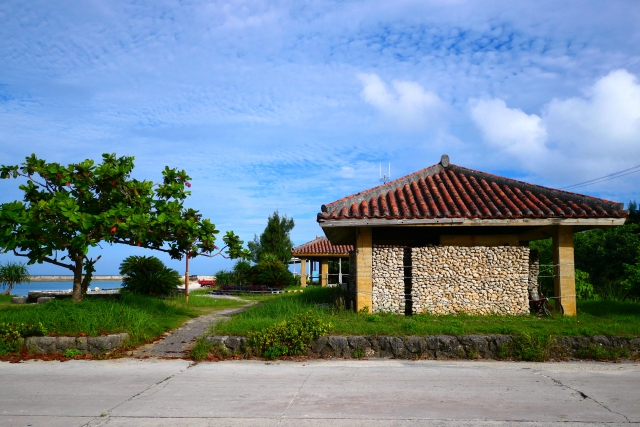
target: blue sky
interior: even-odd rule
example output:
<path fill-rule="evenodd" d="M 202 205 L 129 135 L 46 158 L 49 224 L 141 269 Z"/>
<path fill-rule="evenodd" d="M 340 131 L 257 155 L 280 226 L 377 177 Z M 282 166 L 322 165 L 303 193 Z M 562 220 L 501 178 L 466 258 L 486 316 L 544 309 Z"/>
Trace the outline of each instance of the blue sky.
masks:
<path fill-rule="evenodd" d="M 233 230 L 247 241 L 264 229 L 268 215 L 277 210 L 294 218 L 293 240 L 297 245 L 323 233 L 314 219 L 322 204 L 377 185 L 379 164 L 391 163 L 393 179 L 436 163 L 445 152 L 455 164 L 554 187 L 563 187 L 640 164 L 640 3 L 635 1 L 374 1 L 247 1 L 243 2 L 167 1 L 2 1 L 0 5 L 0 164 L 17 164 L 32 153 L 51 161 L 69 163 L 111 152 L 136 156 L 136 177 L 157 180 L 164 165 L 186 169 L 193 179 L 189 204 L 211 219 L 222 231 Z M 623 202 L 640 198 L 637 173 L 583 189 L 579 192 Z M 142 249 L 107 245 L 97 266 L 98 274 L 116 273 L 121 259 Z M 192 271 L 203 275 L 231 265 L 223 259 L 195 259 Z M 20 198 L 16 181 L 0 181 L 0 203 Z M 68 273 L 47 264 L 31 268 L 32 274 Z M 182 272 L 182 263 L 168 262 Z M 13 258 L 0 255 L 0 263 Z"/>

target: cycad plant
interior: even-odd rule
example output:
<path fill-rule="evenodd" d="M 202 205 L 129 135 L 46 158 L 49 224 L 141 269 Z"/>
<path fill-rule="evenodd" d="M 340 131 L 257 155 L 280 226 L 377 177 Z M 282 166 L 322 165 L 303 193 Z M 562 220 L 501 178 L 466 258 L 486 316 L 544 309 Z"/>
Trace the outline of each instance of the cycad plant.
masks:
<path fill-rule="evenodd" d="M 138 294 L 157 296 L 169 295 L 181 282 L 179 274 L 176 270 L 166 267 L 161 260 L 153 256 L 130 256 L 123 261 L 120 266 L 120 274 L 124 276 L 123 283 L 123 290 Z"/>
<path fill-rule="evenodd" d="M 2 287 L 7 287 L 7 290 L 2 293 L 4 295 L 10 294 L 11 291 L 14 285 L 24 283 L 30 283 L 30 275 L 28 270 L 26 264 L 13 262 L 9 262 L 3 265 L 0 265 L 0 281 Z"/>

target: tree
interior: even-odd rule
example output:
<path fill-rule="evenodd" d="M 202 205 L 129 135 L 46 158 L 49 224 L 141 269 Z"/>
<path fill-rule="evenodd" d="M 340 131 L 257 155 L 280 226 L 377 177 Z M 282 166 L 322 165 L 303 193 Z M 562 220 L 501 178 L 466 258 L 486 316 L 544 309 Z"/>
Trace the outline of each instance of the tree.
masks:
<path fill-rule="evenodd" d="M 164 168 L 162 182 L 142 181 L 130 177 L 134 167 L 134 158 L 128 156 L 118 157 L 114 154 L 103 154 L 101 163 L 96 165 L 92 159 L 66 166 L 55 163 L 48 163 L 32 154 L 19 166 L 0 166 L 0 179 L 25 178 L 27 183 L 18 186 L 24 193 L 24 202 L 16 201 L 0 205 L 0 249 L 28 258 L 28 264 L 47 262 L 71 270 L 74 276 L 73 301 L 80 301 L 85 294 L 100 256 L 94 259 L 87 256 L 90 248 L 98 246 L 101 242 L 116 243 L 153 249 L 167 253 L 174 259 L 180 259 L 184 256 L 195 257 L 200 255 L 213 256 L 224 253 L 231 258 L 243 256 L 242 241 L 232 232 L 227 232 L 223 239 L 225 246 L 220 249 L 215 244 L 217 228 L 197 211 L 183 206 L 185 200 L 191 193 L 184 187 L 190 187 L 189 177 L 184 170 Z"/>
<path fill-rule="evenodd" d="M 154 256 L 129 256 L 120 264 L 120 274 L 124 276 L 123 283 L 123 289 L 133 293 L 146 295 L 161 296 L 168 295 L 181 284 L 179 273 L 175 270 L 167 267 L 161 260 Z"/>
<path fill-rule="evenodd" d="M 0 266 L 0 284 L 7 287 L 7 290 L 3 292 L 3 295 L 11 294 L 10 293 L 14 285 L 22 283 L 30 283 L 30 275 L 25 264 L 21 263 L 9 262 L 8 263 Z"/>
<path fill-rule="evenodd" d="M 294 226 L 294 220 L 285 216 L 280 216 L 278 211 L 275 211 L 268 219 L 267 225 L 264 231 L 259 238 L 255 236 L 253 241 L 247 244 L 253 256 L 253 262 L 259 263 L 264 254 L 273 254 L 281 261 L 286 264 L 291 258 L 291 252 L 293 245 L 290 236 L 290 232 Z"/>

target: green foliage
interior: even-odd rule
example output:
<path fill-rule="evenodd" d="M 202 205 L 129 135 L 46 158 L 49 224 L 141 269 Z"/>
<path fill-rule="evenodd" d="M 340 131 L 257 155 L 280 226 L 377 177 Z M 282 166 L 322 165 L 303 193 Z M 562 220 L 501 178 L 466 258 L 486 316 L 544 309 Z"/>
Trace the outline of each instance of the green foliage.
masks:
<path fill-rule="evenodd" d="M 638 210 L 633 201 L 629 207 L 629 218 L 626 225 L 618 227 L 591 230 L 574 234 L 576 277 L 576 288 L 579 298 L 594 298 L 623 300 L 631 298 L 636 300 L 640 298 L 640 289 L 635 274 L 640 256 L 640 225 L 637 220 Z M 538 250 L 541 267 L 539 282 L 543 293 L 548 296 L 553 295 L 553 268 L 544 269 L 543 265 L 553 265 L 552 244 L 551 238 L 537 241 L 531 242 L 530 246 L 532 250 Z"/>
<path fill-rule="evenodd" d="M 156 296 L 165 296 L 170 294 L 181 282 L 180 277 L 178 272 L 165 266 L 161 260 L 154 256 L 128 256 L 120 265 L 120 274 L 124 276 L 122 288 L 123 290 L 137 294 Z"/>
<path fill-rule="evenodd" d="M 246 344 L 255 350 L 256 354 L 271 358 L 277 357 L 281 355 L 299 355 L 303 354 L 309 344 L 315 339 L 328 333 L 332 325 L 325 321 L 314 313 L 310 311 L 298 314 L 291 319 L 282 321 L 257 332 L 250 334 Z"/>
<path fill-rule="evenodd" d="M 32 336 L 42 336 L 46 334 L 46 329 L 40 322 L 36 324 L 26 323 L 6 323 L 0 323 L 0 355 L 5 355 L 5 354 L 19 351 L 21 346 L 20 339 Z"/>
<path fill-rule="evenodd" d="M 271 287 L 283 288 L 289 286 L 295 286 L 298 282 L 292 274 L 280 260 L 268 260 L 260 262 L 251 269 L 251 282 L 258 285 L 265 285 Z"/>
<path fill-rule="evenodd" d="M 593 299 L 597 296 L 592 285 L 589 280 L 589 274 L 585 272 L 575 268 L 575 270 L 576 297 L 579 299 Z"/>
<path fill-rule="evenodd" d="M 224 270 L 221 270 L 215 273 L 216 283 L 218 285 L 231 285 L 236 284 L 236 278 L 234 274 L 232 272 Z"/>
<path fill-rule="evenodd" d="M 0 264 L 0 286 L 8 288 L 3 294 L 10 294 L 13 287 L 17 284 L 26 283 L 30 283 L 30 275 L 27 267 L 24 263 L 9 262 L 4 265 Z"/>
<path fill-rule="evenodd" d="M 253 241 L 248 243 L 249 250 L 251 251 L 253 261 L 257 263 L 263 260 L 265 254 L 271 254 L 275 255 L 276 259 L 286 264 L 291 257 L 291 252 L 293 245 L 290 237 L 290 233 L 294 226 L 294 220 L 285 216 L 281 216 L 277 210 L 268 219 L 267 225 L 259 239 L 256 235 Z"/>
<path fill-rule="evenodd" d="M 96 165 L 92 159 L 66 166 L 56 163 L 48 163 L 32 154 L 19 166 L 0 166 L 0 179 L 23 177 L 27 182 L 18 187 L 24 192 L 24 202 L 16 201 L 0 205 L 0 249 L 29 258 L 29 264 L 46 262 L 72 270 L 74 275 L 74 300 L 81 300 L 89 285 L 97 260 L 86 257 L 90 248 L 98 246 L 100 242 L 117 243 L 148 248 L 166 252 L 174 259 L 181 259 L 186 253 L 191 257 L 214 252 L 217 230 L 214 225 L 195 210 L 182 206 L 190 193 L 185 187 L 190 187 L 189 177 L 184 170 L 164 168 L 162 181 L 156 184 L 131 178 L 135 158 L 128 156 L 118 157 L 114 154 L 103 154 L 101 163 Z M 226 249 L 229 257 L 243 256 L 242 241 L 232 232 L 227 232 L 223 239 L 226 245 L 218 253 Z"/>
<path fill-rule="evenodd" d="M 624 270 L 626 277 L 621 283 L 622 289 L 629 295 L 637 299 L 640 297 L 640 255 L 636 260 L 635 264 L 623 264 Z"/>
<path fill-rule="evenodd" d="M 206 341 L 205 336 L 197 339 L 194 345 L 189 354 L 192 359 L 196 361 L 201 361 L 206 359 L 211 356 L 221 360 L 229 355 L 229 353 L 225 347 L 219 344 L 211 343 Z"/>
<path fill-rule="evenodd" d="M 353 357 L 356 358 L 361 358 L 365 357 L 365 353 L 362 349 L 358 348 L 356 348 L 353 352 Z"/>
<path fill-rule="evenodd" d="M 233 268 L 233 273 L 239 285 L 247 284 L 250 280 L 251 276 L 251 264 L 247 261 L 243 259 L 239 259 L 235 264 Z"/>
<path fill-rule="evenodd" d="M 83 354 L 81 350 L 75 349 L 68 349 L 64 351 L 63 356 L 63 357 L 68 358 L 74 358 Z"/>
<path fill-rule="evenodd" d="M 500 349 L 500 356 L 506 358 L 512 358 L 517 360 L 541 362 L 550 358 L 554 353 L 556 345 L 555 338 L 551 336 L 537 335 L 525 333 L 514 337 L 511 343 L 504 346 Z"/>
<path fill-rule="evenodd" d="M 584 359 L 590 359 L 602 361 L 606 361 L 615 360 L 621 358 L 627 358 L 631 356 L 628 350 L 623 348 L 605 348 L 591 344 L 587 349 L 578 350 L 576 353 L 577 357 Z"/>

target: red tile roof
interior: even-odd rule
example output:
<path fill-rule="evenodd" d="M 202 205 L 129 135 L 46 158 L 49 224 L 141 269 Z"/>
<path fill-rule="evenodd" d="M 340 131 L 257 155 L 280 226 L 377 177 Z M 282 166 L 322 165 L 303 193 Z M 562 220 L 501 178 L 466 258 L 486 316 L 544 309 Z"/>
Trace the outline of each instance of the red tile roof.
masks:
<path fill-rule="evenodd" d="M 627 213 L 623 208 L 623 204 L 531 184 L 449 164 L 447 160 L 446 167 L 441 163 L 363 192 L 346 197 L 322 207 L 322 212 L 318 214 L 318 221 L 328 220 L 376 218 L 397 219 L 473 218 L 488 219 L 539 218 L 619 218 L 626 217 Z"/>
<path fill-rule="evenodd" d="M 334 245 L 325 237 L 318 237 L 311 241 L 295 247 L 291 250 L 294 256 L 307 255 L 331 254 L 340 255 L 347 257 L 349 252 L 354 250 L 352 245 Z"/>

